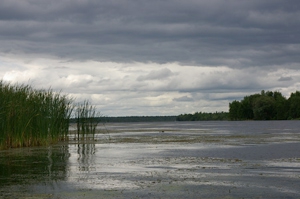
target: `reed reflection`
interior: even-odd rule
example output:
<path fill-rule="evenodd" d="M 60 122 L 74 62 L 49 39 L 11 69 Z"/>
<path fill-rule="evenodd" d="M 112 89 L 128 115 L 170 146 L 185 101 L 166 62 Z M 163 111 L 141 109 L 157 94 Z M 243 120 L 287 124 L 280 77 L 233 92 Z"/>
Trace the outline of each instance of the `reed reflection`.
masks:
<path fill-rule="evenodd" d="M 61 146 L 57 146 L 29 148 L 17 149 L 4 150 L 0 152 L 0 186 L 20 185 L 33 184 L 46 184 L 51 183 L 55 181 L 63 181 L 67 178 L 68 164 L 68 160 L 70 156 L 69 148 L 66 144 Z"/>
<path fill-rule="evenodd" d="M 93 143 L 79 143 L 81 144 L 77 144 L 77 156 L 78 168 L 80 172 L 86 172 L 95 171 L 95 152 L 96 154 L 95 144 Z"/>

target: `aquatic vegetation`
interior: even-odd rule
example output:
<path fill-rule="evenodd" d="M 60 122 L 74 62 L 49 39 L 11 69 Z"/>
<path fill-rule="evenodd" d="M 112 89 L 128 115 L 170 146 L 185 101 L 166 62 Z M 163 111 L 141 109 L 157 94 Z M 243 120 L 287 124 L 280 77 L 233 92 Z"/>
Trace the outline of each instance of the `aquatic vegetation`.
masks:
<path fill-rule="evenodd" d="M 25 85 L 13 85 L 0 81 L 0 148 L 5 148 L 29 146 L 43 145 L 58 141 L 62 139 L 66 139 L 69 126 L 69 119 L 73 109 L 72 100 L 65 95 L 53 92 L 51 89 L 47 90 L 36 90 L 29 86 Z"/>
<path fill-rule="evenodd" d="M 75 115 L 77 127 L 77 139 L 87 139 L 87 135 L 92 135 L 92 139 L 94 139 L 95 131 L 96 133 L 96 128 L 99 122 L 98 118 L 100 117 L 99 112 L 96 111 L 96 107 L 92 105 L 87 101 L 84 101 L 83 104 L 78 104 L 76 109 L 75 111 Z"/>
<path fill-rule="evenodd" d="M 44 145 L 50 144 L 62 140 L 68 140 L 69 127 L 72 115 L 75 115 L 76 119 L 78 136 L 77 139 L 86 139 L 87 135 L 91 135 L 94 136 L 98 122 L 97 118 L 101 115 L 96 111 L 96 107 L 91 105 L 87 100 L 74 106 L 73 102 L 74 100 L 63 94 L 55 92 L 50 89 L 46 90 L 40 90 L 34 89 L 30 86 L 26 85 L 13 85 L 0 81 L 0 149 Z"/>

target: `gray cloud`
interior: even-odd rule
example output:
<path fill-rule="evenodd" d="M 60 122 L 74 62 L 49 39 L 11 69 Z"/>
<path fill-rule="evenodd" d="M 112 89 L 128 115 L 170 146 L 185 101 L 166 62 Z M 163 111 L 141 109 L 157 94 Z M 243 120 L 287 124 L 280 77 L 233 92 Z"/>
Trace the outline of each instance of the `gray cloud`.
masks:
<path fill-rule="evenodd" d="M 158 80 L 163 79 L 163 80 L 173 75 L 174 75 L 170 69 L 166 68 L 156 71 L 152 71 L 146 75 L 142 75 L 137 78 L 138 81 L 153 80 Z"/>
<path fill-rule="evenodd" d="M 2 0 L 0 8 L 0 77 L 6 81 L 28 83 L 38 87 L 51 87 L 58 90 L 62 89 L 79 99 L 89 98 L 110 115 L 142 114 L 179 114 L 183 112 L 194 112 L 195 106 L 207 111 L 227 110 L 229 100 L 262 90 L 270 90 L 275 89 L 281 91 L 286 95 L 300 88 L 299 77 L 300 55 L 300 1 L 296 0 L 285 1 L 279 0 L 253 0 L 249 1 L 233 0 L 196 0 L 136 1 L 132 0 L 116 1 L 81 0 Z"/>
<path fill-rule="evenodd" d="M 186 101 L 190 102 L 188 101 L 194 101 L 193 98 L 186 96 L 182 96 L 184 97 L 174 98 L 173 101 L 180 102 L 188 102 Z"/>
<path fill-rule="evenodd" d="M 287 77 L 283 76 L 279 78 L 278 81 L 289 81 L 293 80 L 293 78 L 289 76 Z"/>
<path fill-rule="evenodd" d="M 0 29 L 1 33 L 0 40 L 5 45 L 1 45 L 1 51 L 51 54 L 57 56 L 82 60 L 95 59 L 104 61 L 129 62 L 134 61 L 145 62 L 149 61 L 161 63 L 173 62 L 194 63 L 205 65 L 226 65 L 230 67 L 269 66 L 300 62 L 299 51 L 300 51 L 298 34 L 300 25 L 299 1 L 293 0 L 288 3 L 279 0 L 263 1 L 254 0 L 250 2 L 233 0 L 225 2 L 220 0 L 208 1 L 141 1 L 137 2 L 130 0 L 120 2 L 104 1 L 75 1 L 63 0 L 58 2 L 53 0 L 45 1 L 19 1 L 5 0 L 1 2 L 0 14 Z"/>

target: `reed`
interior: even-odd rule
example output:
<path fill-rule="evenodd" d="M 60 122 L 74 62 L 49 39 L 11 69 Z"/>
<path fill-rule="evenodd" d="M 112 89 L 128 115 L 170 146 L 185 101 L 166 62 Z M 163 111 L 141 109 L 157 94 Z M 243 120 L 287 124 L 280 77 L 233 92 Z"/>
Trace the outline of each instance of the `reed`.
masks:
<path fill-rule="evenodd" d="M 96 128 L 99 122 L 98 119 L 100 117 L 100 113 L 96 111 L 96 107 L 90 104 L 89 101 L 85 101 L 81 104 L 78 104 L 75 111 L 75 114 L 77 126 L 77 139 L 86 139 L 90 138 L 94 140 L 94 137 L 96 132 Z M 87 136 L 92 136 L 90 137 Z"/>
<path fill-rule="evenodd" d="M 62 94 L 53 92 L 51 89 L 47 90 L 36 90 L 29 86 L 25 85 L 13 85 L 0 81 L 0 149 L 9 148 L 29 146 L 46 145 L 62 139 L 66 140 L 69 129 L 69 121 L 74 107 L 72 103 L 73 100 Z"/>

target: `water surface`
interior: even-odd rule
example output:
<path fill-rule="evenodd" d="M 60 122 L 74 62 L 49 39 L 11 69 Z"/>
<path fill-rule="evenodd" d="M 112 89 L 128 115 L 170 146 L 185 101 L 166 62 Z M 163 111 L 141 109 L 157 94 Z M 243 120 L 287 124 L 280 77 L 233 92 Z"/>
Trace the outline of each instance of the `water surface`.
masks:
<path fill-rule="evenodd" d="M 178 122 L 156 123 L 119 123 L 100 125 L 99 129 L 100 133 L 96 135 L 94 140 L 82 141 L 74 141 L 70 134 L 70 141 L 46 147 L 35 147 L 0 151 L 0 198 L 123 198 L 244 198 L 299 198 L 300 168 L 300 121 L 271 121 L 213 122 Z"/>

